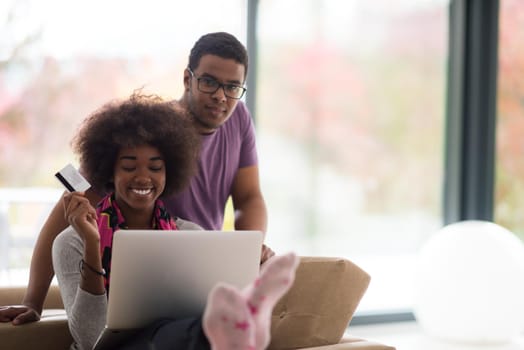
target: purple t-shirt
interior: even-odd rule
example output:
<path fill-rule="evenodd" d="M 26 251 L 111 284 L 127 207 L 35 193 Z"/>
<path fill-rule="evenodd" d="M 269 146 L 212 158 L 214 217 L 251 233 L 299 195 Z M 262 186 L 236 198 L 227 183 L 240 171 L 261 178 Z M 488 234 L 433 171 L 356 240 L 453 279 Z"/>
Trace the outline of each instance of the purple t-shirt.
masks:
<path fill-rule="evenodd" d="M 256 165 L 258 161 L 256 147 L 254 126 L 251 116 L 244 103 L 239 101 L 230 118 L 212 134 L 203 136 L 201 153 L 198 163 L 198 173 L 191 179 L 189 187 L 181 192 L 163 200 L 170 213 L 180 218 L 194 222 L 209 230 L 219 230 L 223 227 L 224 211 L 227 200 L 231 193 L 231 188 L 238 169 L 245 167 Z"/>

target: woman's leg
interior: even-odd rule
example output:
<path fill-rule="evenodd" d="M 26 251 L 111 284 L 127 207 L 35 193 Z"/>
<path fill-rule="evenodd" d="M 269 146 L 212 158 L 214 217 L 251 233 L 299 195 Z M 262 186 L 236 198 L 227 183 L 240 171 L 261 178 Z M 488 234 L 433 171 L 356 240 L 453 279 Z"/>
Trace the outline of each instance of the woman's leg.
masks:
<path fill-rule="evenodd" d="M 206 308 L 204 315 L 203 324 L 204 331 L 211 345 L 212 350 L 255 350 L 255 325 L 248 308 L 245 299 L 235 287 L 220 283 L 212 289 L 208 297 Z"/>
<path fill-rule="evenodd" d="M 234 349 L 246 350 L 251 349 L 263 350 L 268 346 L 270 341 L 270 331 L 272 310 L 278 301 L 289 289 L 294 281 L 295 271 L 300 260 L 294 253 L 281 256 L 276 256 L 267 261 L 262 268 L 259 278 L 243 290 L 239 291 L 234 287 L 221 284 L 215 287 L 209 295 L 203 321 L 204 329 L 213 350 Z"/>
<path fill-rule="evenodd" d="M 123 345 L 118 348 L 118 350 L 172 350 L 176 349 L 193 350 L 209 350 L 210 346 L 206 336 L 203 331 L 202 326 L 202 317 L 189 318 L 178 320 L 161 320 L 154 323 L 144 329 L 131 338 Z"/>
<path fill-rule="evenodd" d="M 266 348 L 270 342 L 271 317 L 274 306 L 289 289 L 292 285 L 294 281 L 296 269 L 299 263 L 299 258 L 293 253 L 289 253 L 285 255 L 272 257 L 262 266 L 259 278 L 252 284 L 246 287 L 242 292 L 250 309 L 256 328 L 256 347 L 258 350 Z"/>

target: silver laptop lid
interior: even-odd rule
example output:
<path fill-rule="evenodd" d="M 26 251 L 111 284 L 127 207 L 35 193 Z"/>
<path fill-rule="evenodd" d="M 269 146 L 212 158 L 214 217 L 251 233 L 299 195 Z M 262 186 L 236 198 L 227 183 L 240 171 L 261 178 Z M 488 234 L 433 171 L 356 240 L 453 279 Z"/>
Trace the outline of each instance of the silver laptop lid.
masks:
<path fill-rule="evenodd" d="M 143 327 L 161 318 L 180 318 L 199 315 L 203 312 L 208 293 L 217 282 L 224 282 L 242 288 L 254 280 L 258 275 L 263 234 L 258 231 L 173 231 L 151 230 L 126 230 L 114 232 L 107 317 L 107 329 L 126 329 Z"/>

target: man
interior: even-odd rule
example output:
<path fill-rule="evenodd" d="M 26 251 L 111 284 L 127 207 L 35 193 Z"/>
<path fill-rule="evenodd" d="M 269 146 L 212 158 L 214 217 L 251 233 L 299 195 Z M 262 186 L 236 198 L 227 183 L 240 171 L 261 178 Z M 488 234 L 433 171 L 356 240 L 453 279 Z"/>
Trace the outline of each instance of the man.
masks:
<path fill-rule="evenodd" d="M 193 179 L 189 188 L 167 201 L 168 209 L 184 218 L 195 222 L 207 229 L 221 229 L 223 222 L 223 212 L 227 199 L 231 194 L 235 211 L 235 229 L 257 229 L 265 232 L 267 220 L 264 201 L 260 190 L 253 122 L 244 104 L 238 100 L 245 94 L 244 82 L 247 74 L 248 58 L 245 48 L 237 39 L 226 33 L 214 33 L 202 36 L 191 50 L 188 66 L 184 72 L 184 93 L 180 101 L 190 112 L 197 127 L 203 136 L 203 142 L 199 165 L 199 175 Z"/>
<path fill-rule="evenodd" d="M 184 92 L 179 102 L 188 110 L 203 138 L 198 173 L 191 181 L 187 189 L 171 198 L 165 199 L 166 208 L 184 219 L 192 221 L 207 229 L 222 229 L 224 210 L 229 195 L 231 196 L 235 212 L 235 230 L 260 230 L 265 232 L 267 227 L 267 213 L 264 200 L 260 189 L 254 129 L 252 119 L 245 105 L 239 101 L 246 91 L 244 86 L 248 67 L 248 58 L 246 49 L 233 35 L 222 32 L 203 35 L 195 44 L 190 53 L 188 66 L 184 72 Z M 12 321 L 15 325 L 39 320 L 45 297 L 54 274 L 51 256 L 51 248 L 54 238 L 69 225 L 64 216 L 64 210 L 60 201 L 55 206 L 39 234 L 32 257 L 29 282 L 22 306 L 0 309 L 0 322 Z M 86 195 L 94 206 L 101 197 L 94 191 L 88 190 Z M 268 247 L 263 246 L 261 262 L 265 261 L 274 254 Z"/>

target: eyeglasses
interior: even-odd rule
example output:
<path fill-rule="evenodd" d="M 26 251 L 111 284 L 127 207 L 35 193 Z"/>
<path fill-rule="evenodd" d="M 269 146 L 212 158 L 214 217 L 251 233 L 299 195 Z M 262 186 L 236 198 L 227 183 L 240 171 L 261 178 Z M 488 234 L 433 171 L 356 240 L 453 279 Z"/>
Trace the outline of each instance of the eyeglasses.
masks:
<path fill-rule="evenodd" d="M 239 99 L 243 96 L 247 89 L 242 86 L 234 84 L 225 84 L 221 83 L 214 79 L 209 77 L 197 77 L 189 67 L 188 70 L 191 74 L 197 81 L 197 87 L 199 91 L 204 93 L 211 94 L 215 93 L 219 88 L 223 89 L 225 96 L 235 99 Z"/>

